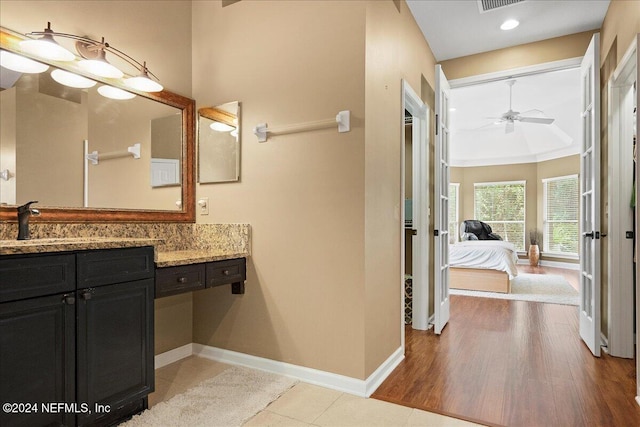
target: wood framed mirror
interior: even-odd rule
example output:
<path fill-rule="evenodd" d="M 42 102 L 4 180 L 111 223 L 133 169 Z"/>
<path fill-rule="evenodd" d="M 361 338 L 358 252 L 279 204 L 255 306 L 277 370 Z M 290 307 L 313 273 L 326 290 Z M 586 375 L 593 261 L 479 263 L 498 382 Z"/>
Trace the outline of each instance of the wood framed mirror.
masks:
<path fill-rule="evenodd" d="M 8 69 L 3 67 L 1 96 L 3 129 L 0 142 L 1 161 L 0 170 L 6 170 L 0 179 L 0 221 L 17 221 L 16 206 L 31 200 L 40 200 L 36 207 L 42 214 L 33 218 L 33 222 L 195 222 L 195 100 L 165 90 L 154 93 L 133 91 L 129 88 L 120 87 L 136 95 L 135 100 L 110 102 L 95 93 L 99 86 L 119 86 L 118 82 L 89 75 L 84 76 L 96 81 L 96 88 L 83 89 L 56 88 L 50 74 L 52 70 L 60 69 L 80 74 L 76 68 L 31 57 L 20 52 L 18 44 L 24 37 L 0 27 L 0 49 L 27 57 L 50 66 L 49 70 L 38 75 L 21 73 L 7 78 Z M 153 168 L 158 165 L 173 168 L 173 177 L 159 184 L 154 174 L 167 174 L 166 170 Z M 86 120 L 70 119 L 70 111 L 80 109 L 83 104 L 88 104 L 87 110 L 79 114 Z M 87 155 L 92 149 L 105 157 L 103 162 L 91 163 Z M 127 156 L 127 146 L 142 145 L 142 154 Z M 73 140 L 71 155 L 62 153 L 65 140 Z M 175 144 L 171 149 L 161 148 L 168 134 Z M 69 123 L 76 127 L 79 122 L 85 133 L 72 134 Z M 61 102 L 68 102 L 71 97 L 76 98 L 72 107 L 63 107 Z M 36 87 L 36 95 L 28 94 L 22 89 Z M 35 98 L 46 99 L 45 103 L 29 104 Z M 114 150 L 124 150 L 125 156 L 114 155 Z M 70 169 L 78 170 L 74 176 L 66 177 Z M 25 142 L 21 141 L 26 132 L 32 136 Z M 34 123 L 43 128 L 34 131 Z M 95 194 L 89 194 L 88 188 L 94 190 Z M 172 129 L 166 128 L 170 121 Z"/>

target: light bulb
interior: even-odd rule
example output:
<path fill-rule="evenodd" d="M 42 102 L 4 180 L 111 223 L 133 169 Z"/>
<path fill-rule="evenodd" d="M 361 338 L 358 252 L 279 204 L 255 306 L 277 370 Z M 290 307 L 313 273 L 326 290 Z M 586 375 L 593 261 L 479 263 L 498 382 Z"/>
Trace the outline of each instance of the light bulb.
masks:
<path fill-rule="evenodd" d="M 214 131 L 223 132 L 227 132 L 231 131 L 235 129 L 234 127 L 221 122 L 214 121 L 210 124 L 210 128 L 214 130 Z"/>

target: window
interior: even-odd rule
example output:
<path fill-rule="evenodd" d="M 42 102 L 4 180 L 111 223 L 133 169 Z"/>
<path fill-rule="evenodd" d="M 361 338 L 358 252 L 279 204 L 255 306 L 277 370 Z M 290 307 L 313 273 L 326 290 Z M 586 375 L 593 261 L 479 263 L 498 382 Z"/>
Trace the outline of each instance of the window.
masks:
<path fill-rule="evenodd" d="M 449 186 L 449 242 L 453 244 L 458 241 L 459 229 L 458 231 L 459 223 L 459 183 L 450 183 Z"/>
<path fill-rule="evenodd" d="M 543 251 L 558 254 L 577 256 L 578 252 L 579 232 L 579 184 L 577 175 L 542 179 L 543 185 Z"/>
<path fill-rule="evenodd" d="M 474 183 L 474 211 L 475 219 L 482 221 L 490 225 L 495 233 L 501 236 L 503 240 L 513 243 L 518 251 L 524 251 L 525 247 L 525 181 L 515 181 L 511 182 Z"/>

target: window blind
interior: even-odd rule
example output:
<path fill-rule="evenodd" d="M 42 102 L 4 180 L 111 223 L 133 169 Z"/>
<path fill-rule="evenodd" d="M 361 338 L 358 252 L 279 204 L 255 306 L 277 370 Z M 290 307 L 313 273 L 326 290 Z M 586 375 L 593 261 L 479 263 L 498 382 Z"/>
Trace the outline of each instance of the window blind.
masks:
<path fill-rule="evenodd" d="M 553 178 L 543 180 L 544 190 L 544 210 L 543 251 L 554 253 L 573 255 L 578 255 L 579 231 L 579 184 L 577 175 L 572 176 Z"/>
<path fill-rule="evenodd" d="M 500 235 L 504 240 L 513 243 L 518 251 L 525 251 L 525 181 L 517 181 L 513 182 L 474 183 L 474 205 L 475 219 L 488 223 L 496 234 Z"/>

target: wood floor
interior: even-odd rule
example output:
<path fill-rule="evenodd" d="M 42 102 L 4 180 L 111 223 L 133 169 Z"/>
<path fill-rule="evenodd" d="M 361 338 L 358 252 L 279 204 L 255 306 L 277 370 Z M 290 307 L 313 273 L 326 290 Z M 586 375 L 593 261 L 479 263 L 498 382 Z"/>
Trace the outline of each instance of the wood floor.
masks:
<path fill-rule="evenodd" d="M 488 425 L 515 426 L 640 426 L 640 407 L 635 401 L 635 364 L 633 360 L 609 357 L 605 354 L 600 358 L 594 358 L 578 336 L 578 307 L 570 306 L 452 295 L 450 321 L 439 338 L 431 331 L 417 331 L 406 327 L 406 357 L 371 397 Z"/>

